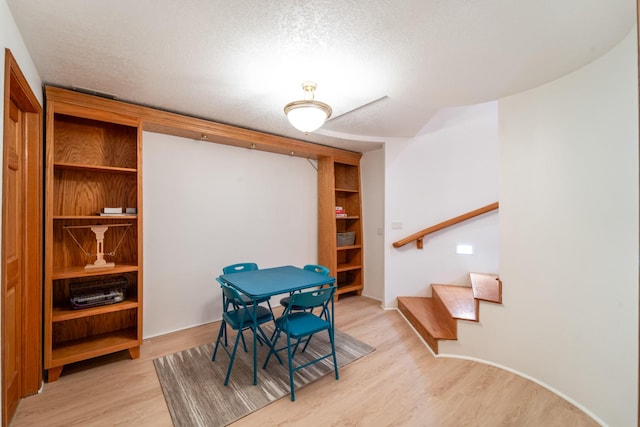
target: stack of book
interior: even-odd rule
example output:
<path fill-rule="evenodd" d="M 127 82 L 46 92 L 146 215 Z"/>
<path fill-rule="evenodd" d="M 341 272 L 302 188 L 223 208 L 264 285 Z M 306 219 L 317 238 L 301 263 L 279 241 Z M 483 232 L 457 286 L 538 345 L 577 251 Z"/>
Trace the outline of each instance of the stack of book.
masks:
<path fill-rule="evenodd" d="M 101 212 L 97 212 L 99 216 L 116 216 L 133 215 L 137 214 L 137 209 L 135 208 L 110 207 L 105 207 Z"/>
<path fill-rule="evenodd" d="M 123 214 L 123 208 L 121 207 L 115 207 L 117 208 L 111 207 L 104 207 L 102 211 L 98 213 L 101 216 L 119 216 Z"/>
<path fill-rule="evenodd" d="M 339 206 L 336 206 L 335 209 L 336 218 L 343 218 L 348 216 L 348 215 L 343 207 Z"/>

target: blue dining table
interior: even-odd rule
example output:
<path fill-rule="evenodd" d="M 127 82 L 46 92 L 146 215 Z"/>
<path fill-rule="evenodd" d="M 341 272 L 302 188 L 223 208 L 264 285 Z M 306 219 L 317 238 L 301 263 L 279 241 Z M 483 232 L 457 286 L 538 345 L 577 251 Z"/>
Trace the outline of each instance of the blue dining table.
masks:
<path fill-rule="evenodd" d="M 227 274 L 219 276 L 220 280 L 251 298 L 255 305 L 261 299 L 278 295 L 334 283 L 336 278 L 290 265 Z M 257 335 L 253 333 L 253 357 L 254 385 L 257 385 Z M 252 310 L 253 323 L 257 326 L 257 320 L 256 316 L 257 310 Z"/>

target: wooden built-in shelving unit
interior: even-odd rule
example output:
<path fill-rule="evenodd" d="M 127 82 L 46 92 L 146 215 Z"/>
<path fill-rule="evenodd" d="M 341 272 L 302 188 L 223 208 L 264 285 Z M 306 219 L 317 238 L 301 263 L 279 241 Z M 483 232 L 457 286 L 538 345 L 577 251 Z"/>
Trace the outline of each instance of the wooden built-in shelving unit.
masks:
<path fill-rule="evenodd" d="M 128 350 L 132 358 L 138 357 L 142 338 L 142 230 L 141 122 L 138 117 L 111 113 L 92 103 L 93 97 L 47 87 L 46 186 L 44 320 L 44 366 L 48 373 L 48 381 L 55 381 L 61 373 L 64 365 L 117 351 Z M 113 277 L 125 277 L 128 281 L 126 300 L 116 304 L 72 310 L 70 300 L 70 284 L 93 279 L 108 280 Z M 109 261 L 115 262 L 115 267 L 86 269 L 86 265 L 95 261 L 96 237 L 88 226 L 103 225 L 111 226 L 104 235 L 105 252 L 117 250 L 109 256 Z M 129 207 L 138 209 L 136 215 L 101 216 L 97 215 L 104 207 Z M 73 235 L 68 234 L 73 226 Z"/>
<path fill-rule="evenodd" d="M 344 160 L 338 161 L 332 157 L 323 157 L 318 160 L 319 228 L 318 247 L 319 263 L 328 267 L 336 280 L 337 287 L 336 298 L 347 293 L 361 294 L 364 285 L 363 272 L 363 244 L 359 157 L 348 162 Z M 355 233 L 354 245 L 338 246 L 337 241 L 337 233 L 348 233 Z M 336 206 L 342 207 L 346 211 L 347 217 L 337 217 L 335 211 Z"/>

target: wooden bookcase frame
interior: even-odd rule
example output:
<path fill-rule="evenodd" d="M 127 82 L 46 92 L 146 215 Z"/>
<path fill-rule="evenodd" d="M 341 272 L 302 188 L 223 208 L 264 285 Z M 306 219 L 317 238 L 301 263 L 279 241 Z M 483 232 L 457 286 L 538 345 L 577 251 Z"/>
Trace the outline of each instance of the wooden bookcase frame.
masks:
<path fill-rule="evenodd" d="M 87 105 L 87 95 L 67 93 L 64 100 L 59 99 L 56 88 L 46 88 L 47 115 L 46 142 L 45 276 L 44 297 L 44 367 L 48 373 L 48 381 L 56 381 L 67 364 L 127 349 L 132 358 L 139 357 L 142 340 L 142 163 L 141 156 L 142 126 L 139 118 L 105 111 L 98 106 Z M 70 303 L 70 287 L 72 283 L 90 280 L 106 280 L 122 277 L 127 278 L 126 301 L 114 304 L 73 310 Z M 108 261 L 114 261 L 116 267 L 85 269 L 85 265 L 95 262 L 96 236 L 87 225 L 112 225 L 105 234 L 104 242 L 105 254 L 117 248 Z M 135 207 L 138 214 L 106 217 L 97 214 L 105 207 Z"/>
<path fill-rule="evenodd" d="M 319 263 L 328 267 L 335 278 L 337 284 L 336 299 L 347 293 L 361 294 L 364 286 L 364 251 L 362 227 L 362 209 L 360 185 L 361 181 L 359 162 L 359 158 L 350 160 L 342 159 L 338 161 L 333 156 L 318 158 L 318 195 L 319 199 L 318 250 Z M 344 246 L 338 246 L 337 233 L 355 232 L 355 240 L 352 245 Z M 347 217 L 337 217 L 335 210 L 338 206 L 343 208 L 347 212 Z"/>

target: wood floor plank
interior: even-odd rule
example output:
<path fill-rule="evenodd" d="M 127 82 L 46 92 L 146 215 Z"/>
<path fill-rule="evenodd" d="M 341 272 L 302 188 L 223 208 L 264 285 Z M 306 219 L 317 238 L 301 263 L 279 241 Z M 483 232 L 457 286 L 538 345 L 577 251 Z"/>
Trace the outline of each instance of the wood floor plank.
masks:
<path fill-rule="evenodd" d="M 566 401 L 533 382 L 498 368 L 474 362 L 456 359 L 434 358 L 412 329 L 397 311 L 381 309 L 380 302 L 361 296 L 343 296 L 336 304 L 336 328 L 377 348 L 374 352 L 340 370 L 340 380 L 329 375 L 296 392 L 296 402 L 283 398 L 236 422 L 231 426 L 287 426 L 302 425 L 306 427 L 338 425 L 365 426 L 487 426 L 598 426 L 594 421 Z M 66 366 L 59 380 L 45 385 L 42 393 L 24 399 L 19 406 L 11 427 L 38 426 L 137 426 L 170 427 L 172 423 L 152 362 L 154 358 L 214 341 L 218 324 L 214 323 L 146 340 L 139 359 L 131 360 L 126 352 Z"/>

